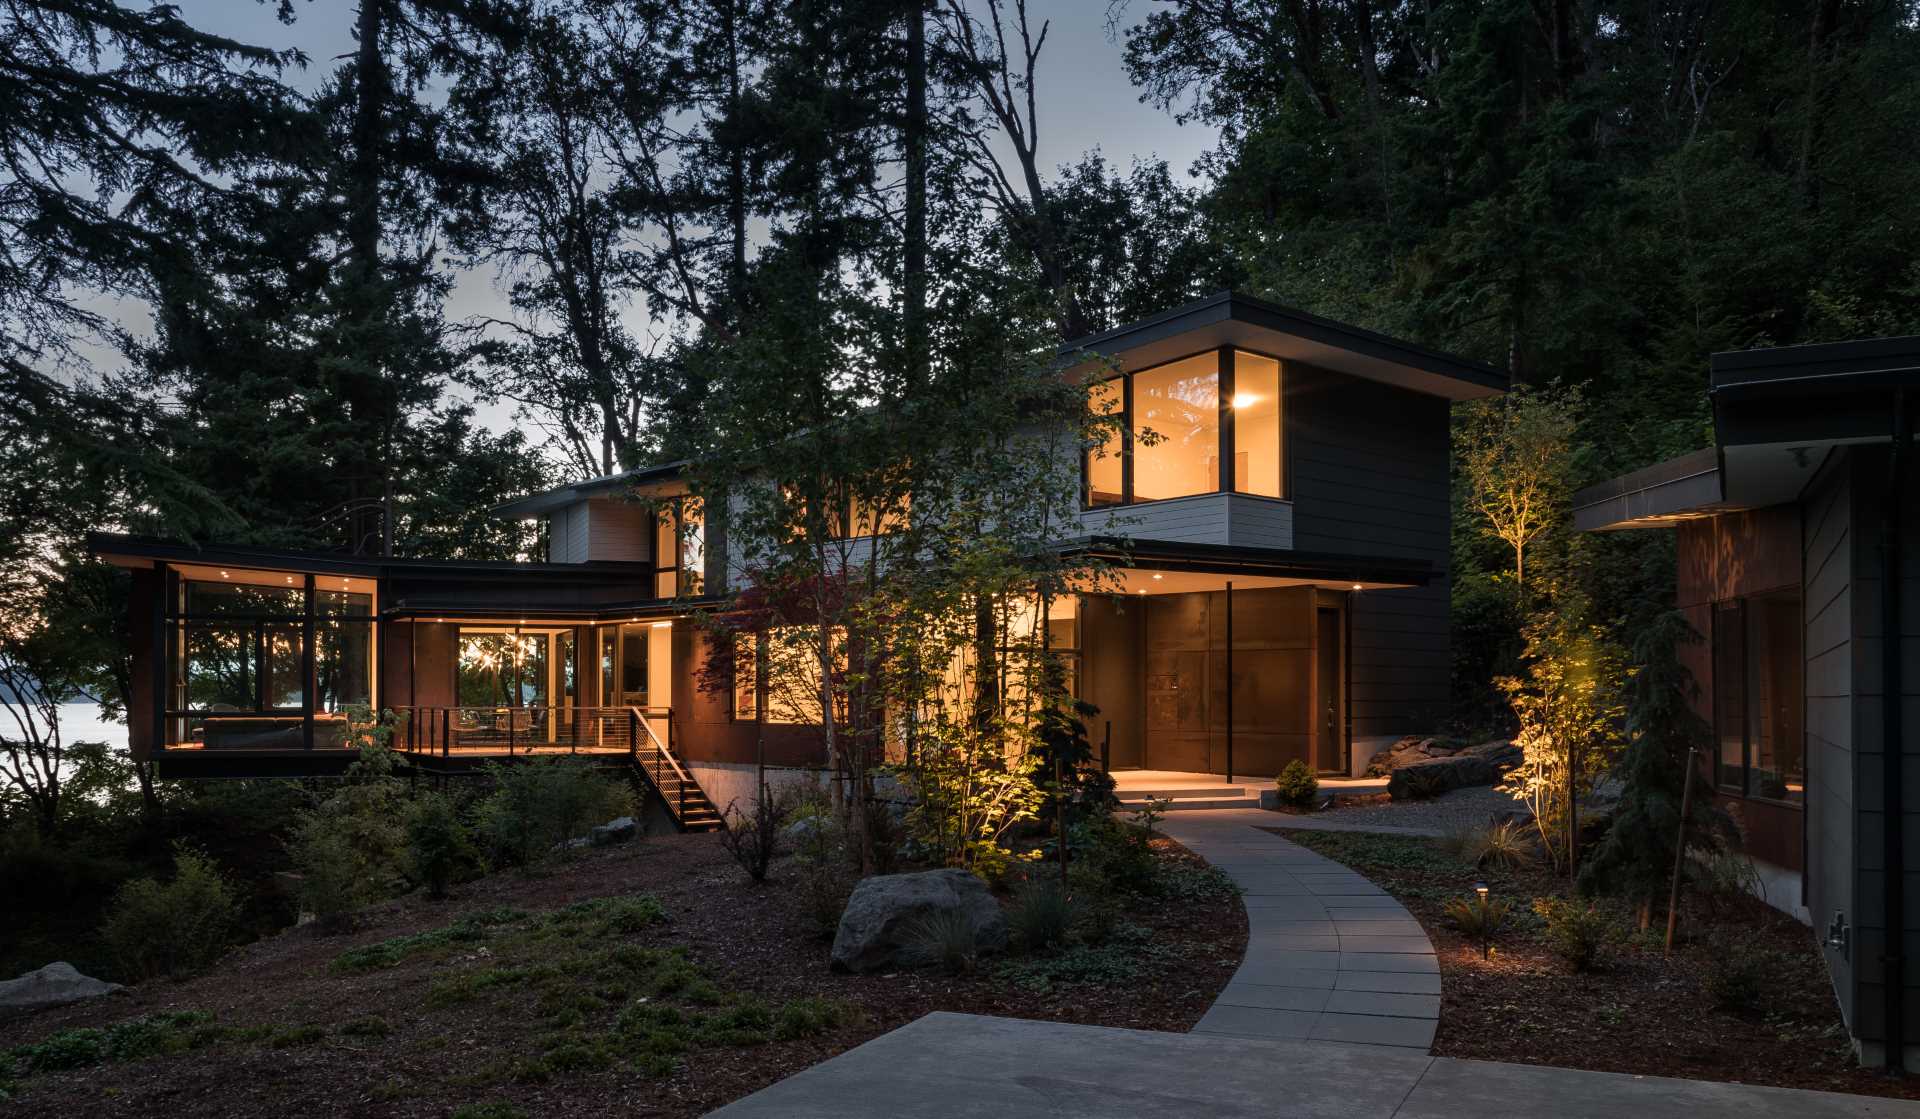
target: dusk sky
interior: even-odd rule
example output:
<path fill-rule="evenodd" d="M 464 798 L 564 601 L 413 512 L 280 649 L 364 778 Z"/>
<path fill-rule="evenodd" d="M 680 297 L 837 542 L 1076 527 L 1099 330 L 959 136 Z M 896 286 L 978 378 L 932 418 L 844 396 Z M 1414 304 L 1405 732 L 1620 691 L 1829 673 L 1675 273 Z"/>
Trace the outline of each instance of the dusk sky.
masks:
<path fill-rule="evenodd" d="M 1217 138 L 1216 130 L 1202 125 L 1177 125 L 1171 115 L 1141 102 L 1123 67 L 1124 27 L 1137 23 L 1156 6 L 1149 0 L 1125 0 L 1111 9 L 1105 0 L 1034 0 L 1030 9 L 1035 23 L 1051 21 L 1039 80 L 1043 103 L 1040 130 L 1043 162 L 1050 168 L 1075 161 L 1083 154 L 1097 149 L 1122 171 L 1136 159 L 1165 158 L 1181 179 Z M 304 50 L 309 60 L 305 73 L 288 75 L 294 85 L 315 88 L 353 48 L 354 4 L 349 0 L 296 0 L 296 20 L 289 26 L 278 21 L 272 4 L 241 0 L 176 0 L 186 19 L 198 27 L 252 44 Z M 449 317 L 502 316 L 505 310 L 493 273 L 474 273 L 459 283 L 448 306 Z M 490 423 L 505 424 L 511 419 L 506 410 L 484 409 Z M 644 311 L 634 309 L 631 325 L 645 335 Z"/>

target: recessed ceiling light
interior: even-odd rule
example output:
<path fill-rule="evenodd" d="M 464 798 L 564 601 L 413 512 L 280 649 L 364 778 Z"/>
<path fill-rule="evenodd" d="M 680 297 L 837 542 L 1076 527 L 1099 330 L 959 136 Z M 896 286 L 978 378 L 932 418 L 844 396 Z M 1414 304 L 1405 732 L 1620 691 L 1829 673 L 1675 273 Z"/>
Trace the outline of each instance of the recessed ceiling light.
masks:
<path fill-rule="evenodd" d="M 219 573 L 222 578 L 228 578 L 230 577 L 228 572 L 222 569 Z"/>
<path fill-rule="evenodd" d="M 1158 573 L 1152 575 L 1153 579 L 1157 581 L 1163 579 L 1163 575 Z"/>
<path fill-rule="evenodd" d="M 1148 592 L 1144 587 L 1137 590 L 1138 594 L 1144 595 Z"/>
<path fill-rule="evenodd" d="M 652 628 L 670 628 L 672 624 L 671 620 L 667 620 L 665 621 L 657 621 L 652 624 Z"/>
<path fill-rule="evenodd" d="M 1357 591 L 1363 589 L 1361 584 L 1356 583 L 1352 585 L 1351 589 Z"/>

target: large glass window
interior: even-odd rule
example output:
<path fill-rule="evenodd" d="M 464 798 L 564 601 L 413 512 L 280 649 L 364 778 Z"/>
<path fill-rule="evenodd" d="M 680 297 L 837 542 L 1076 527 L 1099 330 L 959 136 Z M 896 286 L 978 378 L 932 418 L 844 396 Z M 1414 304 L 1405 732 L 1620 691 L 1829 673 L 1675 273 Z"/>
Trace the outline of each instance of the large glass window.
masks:
<path fill-rule="evenodd" d="M 656 570 L 655 581 L 655 596 L 661 598 L 700 594 L 702 590 L 705 560 L 703 507 L 700 498 L 685 497 L 661 509 L 656 517 L 653 544 Z"/>
<path fill-rule="evenodd" d="M 1143 502 L 1214 492 L 1219 489 L 1220 420 L 1219 409 L 1219 354 L 1211 352 L 1133 374 L 1133 500 Z"/>
<path fill-rule="evenodd" d="M 1125 500 L 1123 459 L 1126 434 L 1124 427 L 1124 401 L 1125 377 L 1116 377 L 1092 386 L 1089 391 L 1090 407 L 1095 416 L 1120 418 L 1105 427 L 1101 444 L 1089 451 L 1087 470 L 1088 485 L 1087 504 L 1092 507 L 1120 504 Z"/>
<path fill-rule="evenodd" d="M 1283 496 L 1283 435 L 1281 421 L 1281 384 L 1280 363 L 1274 359 L 1237 350 L 1234 354 L 1231 403 L 1234 492 L 1277 498 Z"/>
<path fill-rule="evenodd" d="M 166 713 L 162 732 L 168 748 L 300 748 L 309 742 L 304 723 L 315 720 L 312 746 L 344 745 L 344 707 L 375 703 L 375 584 L 373 579 L 181 564 L 168 574 L 174 588 L 168 599 Z"/>
<path fill-rule="evenodd" d="M 1118 424 L 1085 453 L 1086 503 L 1089 508 L 1178 498 L 1223 491 L 1275 498 L 1286 496 L 1283 373 L 1279 360 L 1239 350 L 1218 349 L 1098 383 L 1088 389 L 1089 408 L 1097 415 L 1118 417 Z"/>

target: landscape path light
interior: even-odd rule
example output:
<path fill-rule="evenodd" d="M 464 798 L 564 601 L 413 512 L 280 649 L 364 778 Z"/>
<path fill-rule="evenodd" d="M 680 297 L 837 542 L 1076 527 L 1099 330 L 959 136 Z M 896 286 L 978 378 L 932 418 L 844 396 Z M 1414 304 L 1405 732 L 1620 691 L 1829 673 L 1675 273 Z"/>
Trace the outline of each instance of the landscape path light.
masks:
<path fill-rule="evenodd" d="M 1489 889 L 1485 881 L 1475 882 L 1474 889 L 1478 899 L 1480 914 L 1480 922 L 1483 944 L 1483 960 L 1490 959 L 1490 940 L 1491 930 L 1489 926 L 1490 915 L 1489 910 Z"/>

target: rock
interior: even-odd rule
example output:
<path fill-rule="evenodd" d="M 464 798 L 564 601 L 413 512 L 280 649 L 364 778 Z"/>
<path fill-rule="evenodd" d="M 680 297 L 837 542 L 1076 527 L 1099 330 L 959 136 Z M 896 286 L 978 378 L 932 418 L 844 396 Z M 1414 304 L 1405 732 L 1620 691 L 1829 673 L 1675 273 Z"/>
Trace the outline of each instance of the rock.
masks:
<path fill-rule="evenodd" d="M 1509 740 L 1495 739 L 1465 748 L 1459 753 L 1485 758 L 1504 771 L 1520 764 L 1524 759 L 1523 751 Z"/>
<path fill-rule="evenodd" d="M 588 838 L 593 846 L 606 846 L 632 839 L 638 834 L 638 828 L 635 818 L 624 816 L 591 829 Z"/>
<path fill-rule="evenodd" d="M 1450 757 L 1425 758 L 1394 770 L 1389 777 L 1388 791 L 1393 800 L 1424 799 L 1455 789 L 1471 786 L 1497 784 L 1502 776 L 1502 769 L 1487 757 L 1470 753 L 1463 753 Z"/>
<path fill-rule="evenodd" d="M 795 847 L 804 847 L 818 840 L 827 829 L 823 817 L 812 815 L 798 818 L 784 828 L 784 834 L 789 844 Z"/>
<path fill-rule="evenodd" d="M 70 964 L 62 961 L 52 963 L 14 979 L 0 983 L 0 1014 L 23 1013 L 105 995 L 121 989 L 121 985 L 98 980 L 82 974 Z"/>
<path fill-rule="evenodd" d="M 915 963 L 915 924 L 934 914 L 955 911 L 966 914 L 974 923 L 976 948 L 983 952 L 1005 949 L 1008 941 L 1007 922 L 998 904 L 980 878 L 964 870 L 946 869 L 870 877 L 858 883 L 842 914 L 831 951 L 834 970 L 864 973 Z"/>

